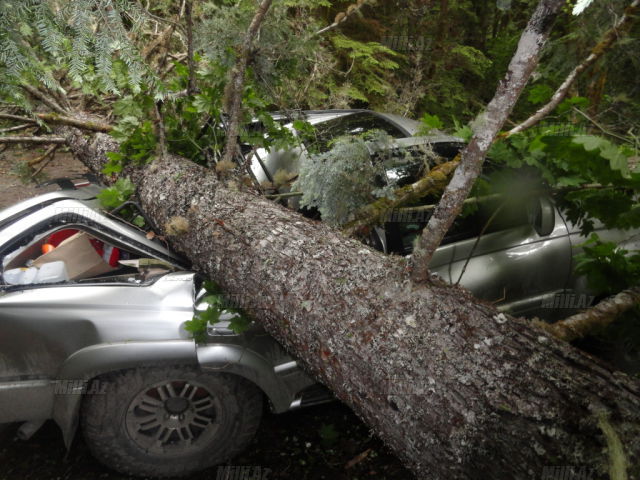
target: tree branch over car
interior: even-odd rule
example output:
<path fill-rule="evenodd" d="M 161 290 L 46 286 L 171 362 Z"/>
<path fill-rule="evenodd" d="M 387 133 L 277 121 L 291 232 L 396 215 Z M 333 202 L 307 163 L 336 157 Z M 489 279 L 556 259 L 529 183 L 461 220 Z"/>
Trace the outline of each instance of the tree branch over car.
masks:
<path fill-rule="evenodd" d="M 411 264 L 413 281 L 422 282 L 428 280 L 428 265 L 435 251 L 461 210 L 464 202 L 480 173 L 485 158 L 494 140 L 507 119 L 538 63 L 540 53 L 547 41 L 553 24 L 564 2 L 557 1 L 541 1 L 524 31 L 521 37 L 516 51 L 509 65 L 506 76 L 501 82 L 494 97 L 485 110 L 476 120 L 474 135 L 462 154 L 460 162 L 438 205 L 424 230 L 413 254 Z"/>

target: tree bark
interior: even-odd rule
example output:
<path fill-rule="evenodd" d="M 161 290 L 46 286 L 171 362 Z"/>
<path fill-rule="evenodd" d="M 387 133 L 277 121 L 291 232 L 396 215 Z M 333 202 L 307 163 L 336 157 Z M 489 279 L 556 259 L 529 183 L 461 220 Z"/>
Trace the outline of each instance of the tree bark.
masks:
<path fill-rule="evenodd" d="M 428 265 L 434 253 L 461 210 L 464 202 L 481 170 L 483 162 L 496 136 L 505 122 L 538 63 L 539 55 L 549 36 L 553 23 L 565 0 L 541 0 L 522 34 L 516 51 L 510 63 L 505 78 L 501 81 L 495 94 L 485 111 L 476 120 L 476 126 L 473 137 L 463 153 L 459 165 L 421 236 L 412 256 L 412 279 L 417 282 L 427 281 L 428 275 Z"/>
<path fill-rule="evenodd" d="M 144 210 L 161 226 L 180 216 L 189 226 L 187 233 L 168 237 L 172 246 L 194 260 L 194 268 L 216 281 L 227 293 L 243 297 L 246 310 L 305 364 L 308 370 L 329 387 L 373 429 L 420 479 L 540 479 L 546 466 L 570 465 L 596 469 L 600 475 L 607 471 L 611 432 L 617 434 L 630 467 L 629 478 L 640 479 L 640 385 L 521 319 L 509 318 L 470 296 L 465 290 L 433 282 L 416 286 L 410 280 L 405 259 L 381 254 L 318 222 L 314 222 L 261 197 L 224 187 L 213 172 L 171 154 L 140 171 L 133 171 Z M 118 148 L 113 138 L 98 133 L 92 140 L 67 128 L 70 147 L 95 172 L 104 164 L 103 152 Z"/>

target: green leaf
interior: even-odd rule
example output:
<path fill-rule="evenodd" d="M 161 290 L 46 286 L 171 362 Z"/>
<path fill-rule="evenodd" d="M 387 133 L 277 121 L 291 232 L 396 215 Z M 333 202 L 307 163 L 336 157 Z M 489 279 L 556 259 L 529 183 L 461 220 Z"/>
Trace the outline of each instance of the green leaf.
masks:
<path fill-rule="evenodd" d="M 223 304 L 223 298 L 220 294 L 216 294 L 214 295 L 208 295 L 203 298 L 202 301 L 212 306 L 222 306 Z"/>
<path fill-rule="evenodd" d="M 115 189 L 111 188 L 107 188 L 98 193 L 97 197 L 102 207 L 108 209 L 112 209 L 116 207 L 121 204 L 120 199 L 120 195 Z"/>
<path fill-rule="evenodd" d="M 421 122 L 426 126 L 428 130 L 437 129 L 444 129 L 444 124 L 437 115 L 431 115 L 426 112 L 422 118 L 421 117 Z"/>
<path fill-rule="evenodd" d="M 630 173 L 627 156 L 623 154 L 619 148 L 608 140 L 602 137 L 587 135 L 574 136 L 573 143 L 583 146 L 587 151 L 592 151 L 599 150 L 600 156 L 605 159 L 609 160 L 610 169 L 620 171 L 623 177 L 628 178 L 630 177 Z"/>
<path fill-rule="evenodd" d="M 31 28 L 27 23 L 21 22 L 19 26 L 19 31 L 22 35 L 26 37 L 30 36 L 33 32 Z"/>
<path fill-rule="evenodd" d="M 499 162 L 511 167 L 518 168 L 522 163 L 520 156 L 512 149 L 509 146 L 506 141 L 496 141 L 491 147 L 487 157 L 494 161 Z"/>
<path fill-rule="evenodd" d="M 551 98 L 554 92 L 552 88 L 547 85 L 540 84 L 534 86 L 530 91 L 528 97 L 528 101 L 535 105 L 547 103 Z"/>
<path fill-rule="evenodd" d="M 612 144 L 601 147 L 600 153 L 602 157 L 609 160 L 611 169 L 620 171 L 622 176 L 625 178 L 630 178 L 630 173 L 628 161 L 628 158 L 622 153 L 618 147 Z"/>
<path fill-rule="evenodd" d="M 576 175 L 577 176 L 568 176 L 558 177 L 556 184 L 559 187 L 564 187 L 579 186 L 585 183 L 585 179 L 581 177 Z"/>
<path fill-rule="evenodd" d="M 473 135 L 473 131 L 471 127 L 469 125 L 465 125 L 458 128 L 454 131 L 453 135 L 458 137 L 462 137 L 463 141 L 467 142 L 471 139 Z"/>
<path fill-rule="evenodd" d="M 232 319 L 229 324 L 229 328 L 236 334 L 242 334 L 250 328 L 251 324 L 251 320 L 242 315 L 238 315 Z"/>
<path fill-rule="evenodd" d="M 601 147 L 606 144 L 606 140 L 604 138 L 590 135 L 580 135 L 574 137 L 572 141 L 576 144 L 582 145 L 587 151 L 592 151 Z"/>
<path fill-rule="evenodd" d="M 561 114 L 565 113 L 570 110 L 574 107 L 583 108 L 587 108 L 590 103 L 587 98 L 583 97 L 575 96 L 577 97 L 572 97 L 564 100 L 557 108 L 558 113 Z"/>
<path fill-rule="evenodd" d="M 122 179 L 118 179 L 113 186 L 102 190 L 97 196 L 98 199 L 102 207 L 109 210 L 117 207 L 129 199 L 135 190 L 135 187 L 129 178 L 124 178 Z"/>
<path fill-rule="evenodd" d="M 132 221 L 132 223 L 140 228 L 143 228 L 145 225 L 145 218 L 140 215 L 136 215 Z"/>

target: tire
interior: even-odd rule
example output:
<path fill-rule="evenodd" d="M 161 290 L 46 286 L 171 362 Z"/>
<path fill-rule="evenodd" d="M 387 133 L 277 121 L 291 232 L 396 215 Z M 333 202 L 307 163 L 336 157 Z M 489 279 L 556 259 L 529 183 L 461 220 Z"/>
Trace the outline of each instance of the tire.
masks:
<path fill-rule="evenodd" d="M 263 399 L 261 391 L 243 378 L 225 374 L 205 374 L 195 368 L 183 367 L 141 368 L 116 372 L 100 377 L 102 394 L 85 396 L 81 411 L 81 423 L 84 437 L 94 457 L 106 466 L 124 474 L 141 476 L 164 477 L 182 476 L 226 461 L 246 447 L 255 435 L 261 419 Z"/>

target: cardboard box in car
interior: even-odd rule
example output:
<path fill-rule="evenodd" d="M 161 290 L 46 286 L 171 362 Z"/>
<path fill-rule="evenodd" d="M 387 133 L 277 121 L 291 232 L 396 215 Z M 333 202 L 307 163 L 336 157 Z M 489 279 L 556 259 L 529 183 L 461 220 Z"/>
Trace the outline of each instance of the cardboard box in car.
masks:
<path fill-rule="evenodd" d="M 54 250 L 42 255 L 33 261 L 33 266 L 39 267 L 46 263 L 64 260 L 69 280 L 75 280 L 94 277 L 114 270 L 96 251 L 91 243 L 87 234 L 83 232 L 79 232 L 61 242 Z"/>

